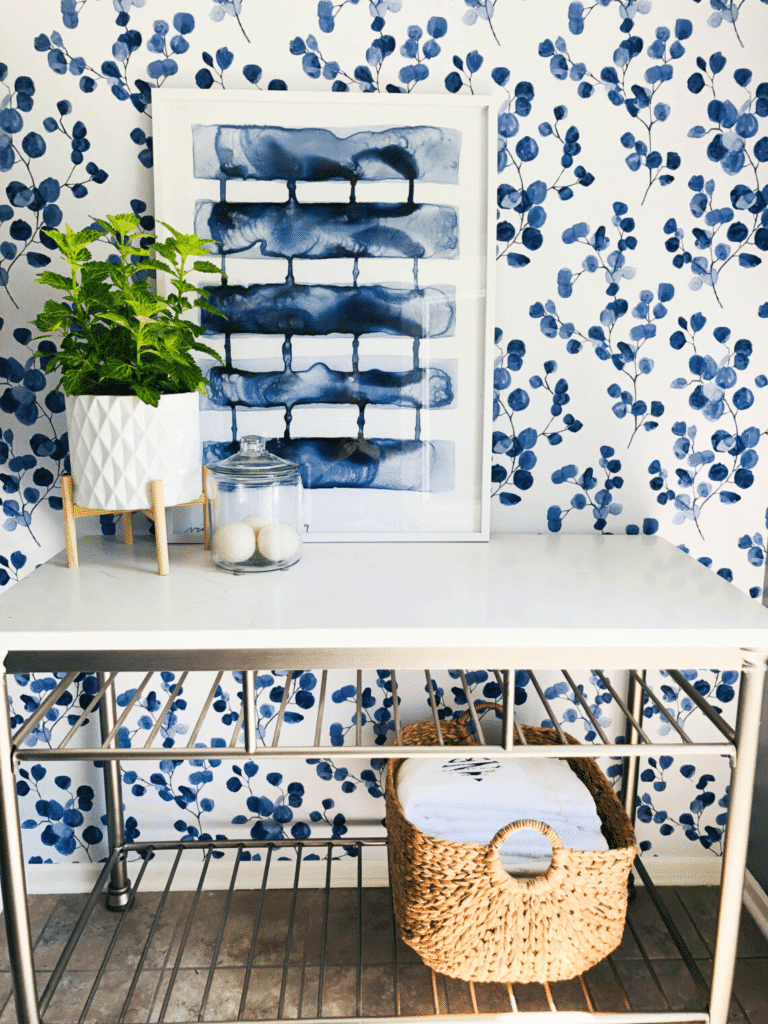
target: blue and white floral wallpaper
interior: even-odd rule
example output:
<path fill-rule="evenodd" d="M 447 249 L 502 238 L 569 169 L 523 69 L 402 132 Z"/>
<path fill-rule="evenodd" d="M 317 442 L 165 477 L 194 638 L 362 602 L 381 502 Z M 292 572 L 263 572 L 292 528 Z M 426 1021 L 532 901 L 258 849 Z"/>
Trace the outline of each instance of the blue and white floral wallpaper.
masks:
<path fill-rule="evenodd" d="M 44 229 L 131 208 L 152 226 L 152 93 L 157 89 L 324 91 L 330 105 L 350 91 L 429 95 L 489 94 L 498 105 L 497 285 L 492 521 L 494 531 L 660 534 L 760 601 L 766 550 L 766 472 L 760 456 L 768 426 L 768 276 L 765 271 L 768 241 L 768 1 L 759 0 L 343 0 L 37 0 L 34 4 L 0 0 L 3 30 L 0 70 L 0 477 L 3 517 L 0 583 L 8 589 L 62 546 L 59 481 L 68 457 L 63 401 L 39 370 L 30 321 L 45 298 L 35 273 L 56 262 Z M 124 765 L 128 832 L 145 838 L 173 823 L 182 836 L 343 834 L 352 822 L 382 819 L 382 762 L 174 762 L 171 750 L 195 721 L 182 689 L 161 732 L 170 758 L 150 767 Z M 710 857 L 721 854 L 728 766 L 668 757 L 641 766 L 639 837 L 651 854 Z M 104 856 L 103 805 L 83 774 L 31 764 L 18 780 L 30 861 L 96 860 Z M 291 679 L 266 673 L 258 680 L 261 723 L 268 732 L 287 685 L 291 688 L 286 724 L 299 739 L 315 704 L 318 679 L 300 670 Z M 384 669 L 366 680 L 363 733 L 381 743 L 392 730 L 392 682 Z M 127 746 L 151 730 L 177 679 L 168 671 L 137 703 L 120 739 Z M 338 748 L 354 738 L 355 702 L 349 677 L 334 679 L 325 721 Z M 46 747 L 68 729 L 74 708 L 89 706 L 97 680 L 87 673 L 30 742 Z M 592 726 L 564 682 L 544 680 L 553 712 L 578 739 L 590 741 Z M 203 739 L 221 744 L 235 720 L 239 678 L 224 676 Z M 710 729 L 669 678 L 655 680 L 659 699 L 697 736 Z M 735 674 L 689 671 L 697 686 L 733 720 Z M 607 733 L 621 724 L 600 679 L 586 672 L 576 679 Z M 55 680 L 22 676 L 12 682 L 13 715 L 21 723 Z M 550 719 L 524 672 L 515 677 L 520 718 L 535 725 Z M 442 716 L 460 714 L 467 700 L 455 674 L 437 676 Z M 428 716 L 423 677 L 399 689 L 410 718 Z M 492 699 L 500 692 L 494 676 L 478 669 L 467 676 L 473 698 Z M 648 710 L 647 728 L 665 734 L 660 714 Z M 128 679 L 120 701 L 126 706 L 138 683 Z M 102 531 L 115 532 L 113 517 L 104 518 Z"/>

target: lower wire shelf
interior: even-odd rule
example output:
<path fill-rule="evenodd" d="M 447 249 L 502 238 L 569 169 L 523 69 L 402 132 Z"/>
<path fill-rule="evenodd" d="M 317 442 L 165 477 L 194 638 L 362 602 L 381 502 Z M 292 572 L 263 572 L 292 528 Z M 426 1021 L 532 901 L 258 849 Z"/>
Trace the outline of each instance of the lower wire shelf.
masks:
<path fill-rule="evenodd" d="M 517 985 L 463 983 L 434 973 L 396 936 L 386 870 L 386 839 L 362 839 L 130 843 L 112 854 L 86 902 L 40 998 L 41 1017 L 47 1022 L 78 1022 L 283 1021 L 347 1021 L 368 1018 L 408 1020 L 428 1017 L 487 1018 L 514 1013 L 530 1023 L 552 1019 L 567 1024 L 594 1021 L 645 1024 L 708 1021 L 706 982 L 642 865 L 639 870 L 646 884 L 630 905 L 624 939 L 614 954 L 580 977 L 567 982 Z M 133 898 L 125 912 L 111 913 L 104 905 L 103 891 L 117 856 L 132 855 Z M 647 949 L 648 936 L 664 928 L 670 955 Z"/>

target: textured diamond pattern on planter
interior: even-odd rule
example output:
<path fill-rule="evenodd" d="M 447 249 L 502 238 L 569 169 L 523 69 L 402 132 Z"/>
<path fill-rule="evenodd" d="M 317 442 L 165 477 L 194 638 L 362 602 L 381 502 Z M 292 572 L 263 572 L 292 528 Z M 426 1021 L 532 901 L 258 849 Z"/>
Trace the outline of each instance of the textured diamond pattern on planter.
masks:
<path fill-rule="evenodd" d="M 197 393 L 163 396 L 157 409 L 132 396 L 76 396 L 67 398 L 67 415 L 69 434 L 71 467 L 75 488 L 75 503 L 86 507 L 119 510 L 146 508 L 151 505 L 150 482 L 159 479 L 163 480 L 165 503 L 171 505 L 193 500 L 200 495 L 202 449 L 200 431 Z"/>

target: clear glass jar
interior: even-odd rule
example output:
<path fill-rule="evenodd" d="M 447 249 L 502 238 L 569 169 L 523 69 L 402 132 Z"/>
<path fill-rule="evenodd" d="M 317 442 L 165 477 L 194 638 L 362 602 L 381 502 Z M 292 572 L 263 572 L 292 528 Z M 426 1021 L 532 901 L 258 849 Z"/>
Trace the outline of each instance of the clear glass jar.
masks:
<path fill-rule="evenodd" d="M 231 572 L 259 572 L 287 568 L 301 558 L 302 485 L 298 464 L 274 456 L 267 451 L 263 438 L 256 436 L 241 437 L 239 453 L 208 467 L 206 489 L 212 521 L 212 554 L 215 565 Z"/>

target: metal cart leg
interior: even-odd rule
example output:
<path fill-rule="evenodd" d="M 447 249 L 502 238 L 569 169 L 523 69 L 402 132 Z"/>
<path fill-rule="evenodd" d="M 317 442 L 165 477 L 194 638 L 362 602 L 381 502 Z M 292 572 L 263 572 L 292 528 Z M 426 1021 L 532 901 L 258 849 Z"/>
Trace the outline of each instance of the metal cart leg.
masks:
<path fill-rule="evenodd" d="M 636 819 L 636 807 L 639 773 L 639 757 L 625 757 L 623 766 L 622 789 L 624 808 L 634 827 Z M 630 674 L 628 683 L 627 700 L 627 707 L 632 717 L 641 724 L 642 722 L 644 695 L 642 688 L 636 678 Z M 625 741 L 627 745 L 636 745 L 640 738 L 637 730 L 628 717 L 625 732 Z M 636 895 L 636 888 L 634 872 L 630 872 L 628 879 L 628 900 L 633 901 Z M 641 670 L 644 679 L 646 670 Z"/>
<path fill-rule="evenodd" d="M 6 675 L 1 673 L 2 679 L 0 686 L 0 885 L 18 1024 L 40 1024 L 31 937 L 26 896 L 26 885 L 17 798 Z"/>
<path fill-rule="evenodd" d="M 125 839 L 125 832 L 122 799 L 122 783 L 120 762 L 116 760 L 104 760 L 103 767 L 107 817 L 108 839 L 110 851 L 123 846 Z M 109 910 L 120 911 L 126 909 L 131 900 L 131 885 L 127 870 L 127 852 L 121 851 L 113 868 L 106 896 L 106 905 Z M 113 682 L 106 690 L 99 704 L 99 714 L 102 742 L 112 730 L 116 721 L 115 691 Z M 98 673 L 99 687 L 105 683 L 105 673 Z M 109 746 L 117 746 L 114 737 Z"/>
<path fill-rule="evenodd" d="M 745 665 L 741 675 L 737 726 L 738 746 L 732 773 L 721 885 L 720 905 L 710 1000 L 710 1024 L 727 1024 L 735 963 L 746 860 L 761 714 L 762 695 L 768 661 L 768 650 L 744 651 Z"/>

